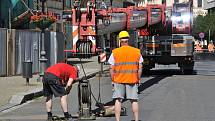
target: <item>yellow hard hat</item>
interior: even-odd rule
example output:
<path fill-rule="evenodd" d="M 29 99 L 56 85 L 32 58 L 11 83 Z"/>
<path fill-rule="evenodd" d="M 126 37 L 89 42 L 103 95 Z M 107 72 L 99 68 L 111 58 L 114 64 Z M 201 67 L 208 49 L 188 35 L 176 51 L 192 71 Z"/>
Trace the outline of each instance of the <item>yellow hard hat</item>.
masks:
<path fill-rule="evenodd" d="M 119 39 L 124 38 L 129 38 L 130 37 L 128 32 L 126 31 L 121 31 L 119 34 Z"/>

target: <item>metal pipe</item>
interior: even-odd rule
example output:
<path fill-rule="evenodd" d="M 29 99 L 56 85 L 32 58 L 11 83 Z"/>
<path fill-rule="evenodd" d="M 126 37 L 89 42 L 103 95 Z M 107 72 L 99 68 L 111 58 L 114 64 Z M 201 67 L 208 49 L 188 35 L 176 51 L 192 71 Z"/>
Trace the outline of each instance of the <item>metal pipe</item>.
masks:
<path fill-rule="evenodd" d="M 113 0 L 110 0 L 110 6 L 112 7 Z"/>

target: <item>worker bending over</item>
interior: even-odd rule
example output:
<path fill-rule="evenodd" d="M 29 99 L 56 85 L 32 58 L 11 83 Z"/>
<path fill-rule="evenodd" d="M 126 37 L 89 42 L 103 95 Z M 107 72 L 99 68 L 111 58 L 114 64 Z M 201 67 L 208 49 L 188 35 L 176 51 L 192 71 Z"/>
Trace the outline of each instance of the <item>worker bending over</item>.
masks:
<path fill-rule="evenodd" d="M 64 63 L 58 63 L 46 69 L 43 79 L 43 91 L 44 95 L 46 98 L 46 109 L 48 116 L 47 121 L 51 121 L 53 120 L 52 113 L 52 99 L 53 95 L 56 97 L 60 97 L 60 101 L 61 107 L 64 113 L 65 119 L 67 121 L 71 118 L 71 116 L 68 112 L 67 95 L 69 94 L 72 87 L 73 82 L 77 77 L 78 69 L 74 66 L 69 65 Z"/>

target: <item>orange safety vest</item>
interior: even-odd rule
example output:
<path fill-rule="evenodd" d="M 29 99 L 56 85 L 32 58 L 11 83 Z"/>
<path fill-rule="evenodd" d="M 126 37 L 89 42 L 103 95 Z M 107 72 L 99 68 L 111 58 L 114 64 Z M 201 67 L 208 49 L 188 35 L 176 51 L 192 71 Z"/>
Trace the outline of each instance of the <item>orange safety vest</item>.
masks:
<path fill-rule="evenodd" d="M 138 83 L 138 70 L 139 62 L 141 55 L 140 50 L 136 48 L 129 46 L 123 46 L 119 48 L 113 50 L 114 62 L 113 71 L 114 69 L 114 77 L 113 82 L 120 83 L 125 83 L 129 84 Z"/>
<path fill-rule="evenodd" d="M 214 52 L 214 45 L 212 44 L 208 44 L 208 51 L 210 52 Z"/>
<path fill-rule="evenodd" d="M 199 52 L 203 52 L 202 48 L 198 43 L 195 47 L 195 51 Z"/>

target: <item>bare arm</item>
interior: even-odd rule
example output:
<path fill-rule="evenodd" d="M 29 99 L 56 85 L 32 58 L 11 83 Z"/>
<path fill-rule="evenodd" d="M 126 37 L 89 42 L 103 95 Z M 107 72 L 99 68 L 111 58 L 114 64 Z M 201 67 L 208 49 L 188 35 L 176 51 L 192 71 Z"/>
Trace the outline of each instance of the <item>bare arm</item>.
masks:
<path fill-rule="evenodd" d="M 110 73 L 112 81 L 114 78 L 114 68 L 113 70 L 114 66 L 112 64 L 110 67 Z"/>
<path fill-rule="evenodd" d="M 138 79 L 140 80 L 141 79 L 142 71 L 142 63 L 139 63 L 138 72 Z"/>

